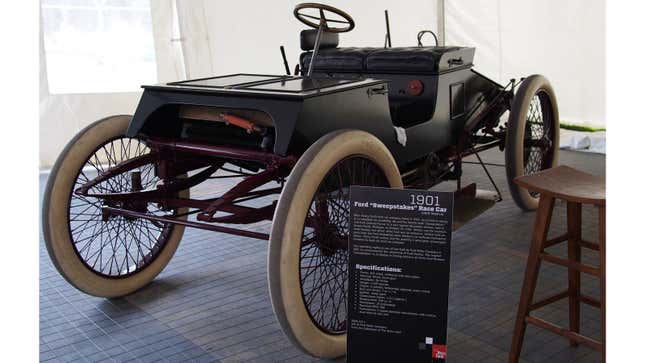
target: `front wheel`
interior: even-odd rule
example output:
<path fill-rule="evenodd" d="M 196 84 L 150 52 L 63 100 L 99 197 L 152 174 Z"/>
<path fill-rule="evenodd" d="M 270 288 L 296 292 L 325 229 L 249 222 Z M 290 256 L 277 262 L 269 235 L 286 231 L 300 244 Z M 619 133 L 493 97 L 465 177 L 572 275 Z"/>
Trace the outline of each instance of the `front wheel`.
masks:
<path fill-rule="evenodd" d="M 147 284 L 166 266 L 177 248 L 184 231 L 183 226 L 113 215 L 108 216 L 103 213 L 104 201 L 94 197 L 78 195 L 74 191 L 106 170 L 122 162 L 144 155 L 150 151 L 141 140 L 125 136 L 131 116 L 113 116 L 98 121 L 83 129 L 65 148 L 57 160 L 48 179 L 43 202 L 42 219 L 45 244 L 54 265 L 67 281 L 83 292 L 99 297 L 117 297 L 133 292 Z M 121 193 L 154 188 L 160 180 L 155 174 L 155 164 L 146 164 L 139 168 L 139 181 L 134 181 L 126 174 L 118 174 L 93 186 L 89 191 L 94 194 Z M 185 213 L 185 209 L 167 211 L 152 203 L 147 203 L 138 207 L 140 211 L 161 216 Z M 188 197 L 188 190 L 184 190 L 179 196 Z"/>
<path fill-rule="evenodd" d="M 557 103 L 554 91 L 547 79 L 540 75 L 533 75 L 523 80 L 514 97 L 508 121 L 505 150 L 506 172 L 511 195 L 516 204 L 523 210 L 533 210 L 537 208 L 539 197 L 539 193 L 530 192 L 514 183 L 514 179 L 519 176 L 532 174 L 556 166 L 558 159 L 559 137 L 559 117 Z"/>
<path fill-rule="evenodd" d="M 346 353 L 348 266 L 349 192 L 350 185 L 402 188 L 401 177 L 393 157 L 383 143 L 369 133 L 352 130 L 342 130 L 326 135 L 311 146 L 298 161 L 285 184 L 277 206 L 270 235 L 268 273 L 270 295 L 275 314 L 285 334 L 298 348 L 311 355 L 322 358 L 336 358 Z"/>

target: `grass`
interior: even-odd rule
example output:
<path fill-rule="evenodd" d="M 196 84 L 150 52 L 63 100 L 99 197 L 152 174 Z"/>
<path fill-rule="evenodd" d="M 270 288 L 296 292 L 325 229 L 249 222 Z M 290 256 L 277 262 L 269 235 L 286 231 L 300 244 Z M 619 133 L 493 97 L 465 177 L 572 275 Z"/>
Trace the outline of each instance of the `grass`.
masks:
<path fill-rule="evenodd" d="M 560 128 L 563 129 L 575 131 L 591 132 L 606 131 L 606 129 L 604 128 L 596 128 L 589 126 L 578 125 L 561 122 L 560 124 Z"/>

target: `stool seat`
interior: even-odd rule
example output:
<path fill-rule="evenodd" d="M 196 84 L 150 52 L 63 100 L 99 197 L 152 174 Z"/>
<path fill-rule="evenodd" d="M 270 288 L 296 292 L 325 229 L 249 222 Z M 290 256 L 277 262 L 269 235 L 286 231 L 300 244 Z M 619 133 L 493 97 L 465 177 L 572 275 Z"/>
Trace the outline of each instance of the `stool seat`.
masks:
<path fill-rule="evenodd" d="M 514 178 L 515 183 L 531 191 L 538 192 L 542 194 L 549 194 L 559 199 L 580 203 L 599 205 L 605 205 L 605 178 L 586 173 L 564 165 L 549 169 L 533 174 Z"/>

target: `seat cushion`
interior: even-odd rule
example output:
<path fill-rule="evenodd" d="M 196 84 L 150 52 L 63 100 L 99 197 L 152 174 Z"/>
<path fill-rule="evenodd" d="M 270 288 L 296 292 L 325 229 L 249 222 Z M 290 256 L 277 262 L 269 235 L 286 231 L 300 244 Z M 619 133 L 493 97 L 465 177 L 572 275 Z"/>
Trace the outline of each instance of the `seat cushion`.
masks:
<path fill-rule="evenodd" d="M 416 73 L 435 72 L 439 71 L 442 56 L 450 53 L 454 53 L 463 48 L 457 47 L 398 47 L 396 48 L 386 48 L 373 51 L 369 55 L 365 60 L 365 68 L 367 72 L 373 72 L 377 73 L 386 72 L 405 72 Z"/>
<path fill-rule="evenodd" d="M 340 48 L 320 49 L 316 58 L 314 65 L 314 71 L 319 70 L 323 71 L 354 72 L 360 73 L 364 71 L 365 60 L 368 54 L 379 48 L 351 47 Z M 301 67 L 306 70 L 311 60 L 312 52 L 303 52 L 300 57 Z"/>
<path fill-rule="evenodd" d="M 300 34 L 300 46 L 303 51 L 309 51 L 314 49 L 318 31 L 315 29 L 308 29 L 306 30 L 302 30 Z M 319 48 L 324 49 L 336 48 L 339 43 L 339 37 L 338 33 L 323 32 L 320 39 L 320 43 Z"/>
<path fill-rule="evenodd" d="M 474 56 L 474 48 L 446 46 L 444 47 L 406 47 L 384 48 L 359 48 L 355 47 L 343 48 L 321 49 L 315 61 L 314 71 L 365 73 L 437 73 L 466 65 L 471 66 Z M 307 69 L 311 58 L 311 52 L 301 53 L 301 68 Z"/>

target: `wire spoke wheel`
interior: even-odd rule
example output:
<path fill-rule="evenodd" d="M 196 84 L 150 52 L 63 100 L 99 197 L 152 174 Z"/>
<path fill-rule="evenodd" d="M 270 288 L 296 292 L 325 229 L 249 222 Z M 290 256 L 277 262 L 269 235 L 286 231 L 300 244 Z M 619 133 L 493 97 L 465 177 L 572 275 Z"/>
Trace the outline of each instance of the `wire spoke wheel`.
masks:
<path fill-rule="evenodd" d="M 524 154 L 525 161 L 524 172 L 526 175 L 535 173 L 549 167 L 552 162 L 553 152 L 553 115 L 549 98 L 543 90 L 533 96 L 531 101 L 525 129 Z"/>
<path fill-rule="evenodd" d="M 348 266 L 349 200 L 349 185 L 374 186 L 388 187 L 387 179 L 378 166 L 364 157 L 357 156 L 347 158 L 339 162 L 329 171 L 320 185 L 310 206 L 302 238 L 300 258 L 300 280 L 303 299 L 310 317 L 320 329 L 330 334 L 345 334 L 347 327 L 346 319 L 347 313 Z"/>
<path fill-rule="evenodd" d="M 517 186 L 513 181 L 514 177 L 533 174 L 552 167 L 557 164 L 557 152 L 559 145 L 559 126 L 557 105 L 555 95 L 548 81 L 542 76 L 535 75 L 525 79 L 520 85 L 513 102 L 509 119 L 505 150 L 506 155 L 507 177 L 511 194 L 516 203 L 523 209 L 532 210 L 536 208 L 540 193 L 530 192 Z"/>
<path fill-rule="evenodd" d="M 154 204 L 148 203 L 137 205 L 120 202 L 105 203 L 98 198 L 70 193 L 69 212 L 69 232 L 75 249 L 79 257 L 88 268 L 101 275 L 108 277 L 123 277 L 135 273 L 148 266 L 156 257 L 169 237 L 173 225 L 115 215 L 105 215 L 102 208 L 108 206 L 118 208 L 134 209 L 138 211 L 162 216 L 175 213 L 164 211 Z M 150 151 L 144 143 L 137 139 L 124 137 L 119 137 L 103 144 L 86 160 L 74 183 L 73 190 L 79 188 L 106 170 L 123 162 L 146 154 Z M 155 188 L 160 179 L 156 176 L 153 164 L 145 164 L 133 173 L 120 173 L 91 187 L 88 194 L 100 194 L 123 193 Z"/>
<path fill-rule="evenodd" d="M 340 130 L 326 135 L 309 147 L 296 164 L 283 188 L 274 216 L 269 244 L 268 269 L 269 289 L 274 312 L 285 334 L 295 346 L 308 354 L 322 358 L 336 358 L 346 353 L 348 269 L 349 193 L 350 185 L 402 188 L 402 182 L 396 163 L 386 146 L 371 134 L 356 130 Z"/>
<path fill-rule="evenodd" d="M 155 204 L 143 201 L 121 200 L 95 196 L 100 194 L 129 193 L 156 188 L 158 181 L 153 164 L 144 164 L 133 170 L 113 175 L 90 187 L 85 195 L 77 195 L 75 191 L 111 168 L 123 162 L 145 155 L 150 151 L 141 140 L 124 136 L 132 117 L 124 115 L 110 117 L 94 122 L 82 130 L 69 142 L 56 161 L 49 176 L 43 199 L 42 221 L 45 245 L 55 267 L 68 282 L 80 290 L 91 295 L 103 297 L 117 297 L 132 293 L 152 281 L 168 263 L 176 250 L 183 235 L 184 227 L 109 213 L 107 207 L 130 210 L 161 216 L 178 215 L 185 219 L 186 207 L 175 210 L 162 210 Z M 178 197 L 189 198 L 189 190 L 178 192 Z"/>
<path fill-rule="evenodd" d="M 532 97 L 529 108 L 525 130 L 524 149 L 524 174 L 529 175 L 551 167 L 553 160 L 553 114 L 548 94 L 541 90 Z M 534 197 L 539 197 L 539 192 L 528 192 Z"/>

